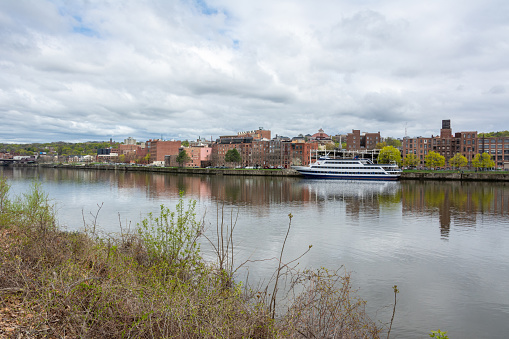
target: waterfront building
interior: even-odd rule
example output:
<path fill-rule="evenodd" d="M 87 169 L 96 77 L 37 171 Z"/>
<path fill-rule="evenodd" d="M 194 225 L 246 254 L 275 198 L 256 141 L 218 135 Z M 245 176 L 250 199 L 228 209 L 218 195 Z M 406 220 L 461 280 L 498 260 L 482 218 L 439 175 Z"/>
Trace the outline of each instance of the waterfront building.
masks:
<path fill-rule="evenodd" d="M 155 162 L 164 164 L 166 154 L 167 155 L 178 155 L 181 145 L 181 141 L 163 141 L 159 139 L 154 139 L 156 140 L 149 139 L 146 144 L 148 151 L 150 155 L 150 161 L 151 163 Z"/>
<path fill-rule="evenodd" d="M 349 151 L 357 151 L 374 150 L 379 142 L 381 142 L 380 132 L 374 133 L 367 133 L 365 132 L 361 133 L 360 130 L 352 130 L 352 133 L 348 133 L 346 139 L 346 144 L 347 142 L 346 149 Z"/>
<path fill-rule="evenodd" d="M 478 139 L 479 139 L 478 143 L 479 147 L 479 153 L 483 153 L 485 152 L 491 155 L 492 159 L 494 160 L 497 167 L 502 169 L 509 170 L 509 137 L 485 137 L 485 135 L 481 133 Z"/>
<path fill-rule="evenodd" d="M 212 147 L 212 152 L 211 160 L 213 166 L 221 166 L 232 165 L 225 162 L 225 156 L 228 151 L 235 148 L 241 156 L 241 161 L 237 166 L 248 167 L 275 168 L 288 168 L 293 164 L 298 164 L 307 165 L 310 161 L 311 150 L 317 149 L 319 144 L 315 141 L 307 142 L 303 139 L 289 139 L 291 138 L 277 136 L 273 139 L 269 139 L 271 132 L 260 128 L 259 130 L 244 132 L 240 132 L 236 135 L 221 136 Z"/>
<path fill-rule="evenodd" d="M 428 137 L 404 138 L 402 144 L 402 157 L 404 158 L 408 154 L 415 154 L 418 158 L 421 166 L 425 166 L 425 158 L 429 151 L 433 151 L 445 157 L 446 167 L 449 167 L 448 162 L 455 154 L 459 153 L 467 158 L 469 165 L 474 157 L 479 151 L 478 146 L 477 131 L 470 131 L 458 132 L 453 135 L 451 127 L 450 120 L 442 120 L 442 127 L 440 130 L 440 135 Z"/>

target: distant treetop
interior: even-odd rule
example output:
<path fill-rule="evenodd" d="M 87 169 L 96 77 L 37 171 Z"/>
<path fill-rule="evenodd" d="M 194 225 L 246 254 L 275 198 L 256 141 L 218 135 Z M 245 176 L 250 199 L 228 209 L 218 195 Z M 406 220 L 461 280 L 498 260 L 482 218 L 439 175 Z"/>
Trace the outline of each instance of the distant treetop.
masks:
<path fill-rule="evenodd" d="M 492 132 L 482 133 L 478 133 L 478 136 L 481 137 L 509 137 L 509 131 L 505 130 L 505 131 Z"/>

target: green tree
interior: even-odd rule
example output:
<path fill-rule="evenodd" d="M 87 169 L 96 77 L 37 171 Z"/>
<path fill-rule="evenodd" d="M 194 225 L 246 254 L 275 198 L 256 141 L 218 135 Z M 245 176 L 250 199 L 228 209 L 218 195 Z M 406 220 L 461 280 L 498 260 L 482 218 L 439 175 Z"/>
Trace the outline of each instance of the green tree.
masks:
<path fill-rule="evenodd" d="M 400 163 L 401 165 L 401 154 L 399 150 L 392 146 L 386 146 L 381 149 L 381 150 L 378 156 L 377 161 L 379 163 L 390 163 L 394 162 L 399 165 Z"/>
<path fill-rule="evenodd" d="M 392 146 L 396 148 L 402 147 L 401 146 L 401 142 L 397 139 L 391 137 L 387 137 L 385 140 L 385 141 L 377 143 L 375 147 L 378 149 L 381 149 L 387 146 Z"/>
<path fill-rule="evenodd" d="M 495 167 L 495 162 L 491 159 L 491 155 L 485 152 L 485 153 L 480 154 L 476 154 L 472 160 L 472 165 L 476 168 L 483 169 Z"/>
<path fill-rule="evenodd" d="M 191 159 L 185 150 L 181 150 L 183 151 L 180 151 L 176 159 L 176 160 L 180 167 L 181 166 L 187 162 L 189 162 Z"/>
<path fill-rule="evenodd" d="M 410 153 L 406 155 L 403 161 L 403 165 L 409 167 L 416 167 L 419 163 L 420 160 L 419 160 L 418 156 L 412 153 Z"/>
<path fill-rule="evenodd" d="M 457 169 L 465 166 L 469 163 L 468 162 L 467 158 L 459 153 L 456 153 L 449 161 L 449 165 Z"/>
<path fill-rule="evenodd" d="M 328 143 L 325 145 L 325 149 L 328 150 L 334 150 L 336 148 L 336 144 L 334 143 Z"/>
<path fill-rule="evenodd" d="M 242 161 L 242 159 L 240 153 L 234 148 L 235 149 L 228 150 L 226 154 L 225 155 L 225 162 L 229 162 L 238 163 Z"/>
<path fill-rule="evenodd" d="M 189 147 L 189 141 L 187 140 L 183 141 L 182 140 L 181 145 L 184 147 Z"/>
<path fill-rule="evenodd" d="M 435 169 L 433 168 L 441 167 L 445 165 L 445 157 L 436 152 L 432 151 L 429 151 L 427 155 L 425 157 L 425 162 L 426 166 Z"/>
<path fill-rule="evenodd" d="M 150 153 L 147 153 L 143 158 L 143 162 L 147 164 L 151 163 L 150 162 Z"/>

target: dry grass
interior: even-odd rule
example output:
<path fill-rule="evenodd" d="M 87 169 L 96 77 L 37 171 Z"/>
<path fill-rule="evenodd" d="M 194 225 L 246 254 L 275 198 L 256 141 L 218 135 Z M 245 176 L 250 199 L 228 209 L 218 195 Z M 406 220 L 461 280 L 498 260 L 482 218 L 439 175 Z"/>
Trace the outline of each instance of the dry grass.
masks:
<path fill-rule="evenodd" d="M 295 295 L 284 314 L 273 315 L 272 296 L 263 298 L 247 297 L 244 289 L 230 280 L 233 267 L 213 267 L 200 260 L 188 265 L 174 265 L 161 257 L 154 256 L 138 234 L 124 234 L 119 239 L 101 238 L 84 233 L 62 231 L 56 225 L 54 214 L 48 199 L 36 186 L 34 192 L 13 203 L 0 193 L 0 292 L 1 299 L 0 310 L 0 337 L 11 338 L 261 338 L 293 337 L 298 338 L 378 338 L 381 330 L 364 312 L 364 302 L 352 295 L 349 275 L 323 270 L 298 273 L 292 276 L 294 291 L 304 291 Z M 226 260 L 225 255 L 232 249 L 227 246 L 220 251 L 222 264 Z M 8 184 L 0 178 L 0 190 Z"/>

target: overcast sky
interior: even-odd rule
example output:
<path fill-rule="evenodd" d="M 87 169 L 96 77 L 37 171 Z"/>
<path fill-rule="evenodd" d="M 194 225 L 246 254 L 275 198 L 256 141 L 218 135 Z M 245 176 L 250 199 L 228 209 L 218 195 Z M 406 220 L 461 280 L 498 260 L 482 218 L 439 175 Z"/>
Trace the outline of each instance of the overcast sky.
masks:
<path fill-rule="evenodd" d="M 483 132 L 509 130 L 509 0 L 429 0 L 420 2 L 403 0 L 255 0 L 117 0 L 0 0 L 0 142 L 31 142 L 109 140 L 121 141 L 130 136 L 140 140 L 152 138 L 183 139 L 209 138 L 263 127 L 279 135 L 291 136 L 317 132 L 319 128 L 332 135 L 358 129 L 364 132 L 381 132 L 383 137 L 423 136 L 439 133 L 442 119 L 450 119 L 453 132 L 477 130 Z"/>

